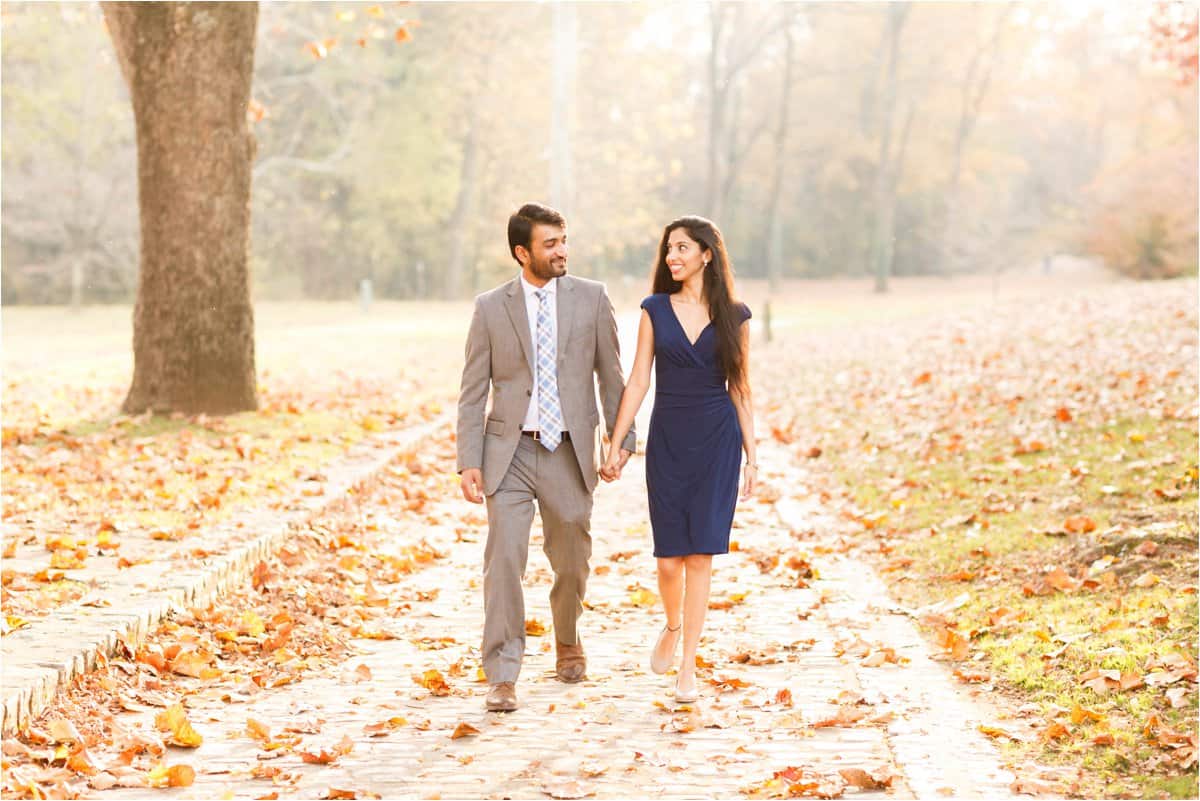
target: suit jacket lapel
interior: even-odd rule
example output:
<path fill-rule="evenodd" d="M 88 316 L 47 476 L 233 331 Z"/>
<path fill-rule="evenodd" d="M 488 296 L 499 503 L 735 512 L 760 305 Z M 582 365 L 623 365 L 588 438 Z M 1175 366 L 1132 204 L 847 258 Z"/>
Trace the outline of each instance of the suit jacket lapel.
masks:
<path fill-rule="evenodd" d="M 572 323 L 574 319 L 574 285 L 569 277 L 565 276 L 557 279 L 556 315 L 557 319 L 557 364 L 561 365 L 565 358 L 565 350 L 570 337 Z"/>
<path fill-rule="evenodd" d="M 505 307 L 529 366 L 532 375 L 536 379 L 536 374 L 534 366 L 534 352 L 530 336 L 529 323 L 524 292 L 519 278 L 511 281 L 506 292 Z"/>

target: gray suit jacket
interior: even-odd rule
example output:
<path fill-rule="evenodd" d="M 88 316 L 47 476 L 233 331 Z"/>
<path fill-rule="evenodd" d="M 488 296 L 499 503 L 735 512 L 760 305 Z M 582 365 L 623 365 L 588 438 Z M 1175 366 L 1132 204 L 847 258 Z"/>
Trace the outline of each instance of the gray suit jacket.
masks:
<path fill-rule="evenodd" d="M 467 340 L 458 408 L 457 437 L 457 469 L 482 468 L 485 494 L 494 494 L 506 474 L 516 449 L 530 401 L 534 380 L 534 349 L 530 336 L 526 304 L 519 277 L 477 297 Z M 588 491 L 593 491 L 599 477 L 595 438 L 599 420 L 593 374 L 598 378 L 607 431 L 611 434 L 624 388 L 616 324 L 612 306 L 601 283 L 568 275 L 557 279 L 557 361 L 559 393 L 564 420 Z M 631 430 L 621 447 L 633 452 L 636 444 L 636 434 Z M 484 414 L 490 388 L 491 405 Z"/>

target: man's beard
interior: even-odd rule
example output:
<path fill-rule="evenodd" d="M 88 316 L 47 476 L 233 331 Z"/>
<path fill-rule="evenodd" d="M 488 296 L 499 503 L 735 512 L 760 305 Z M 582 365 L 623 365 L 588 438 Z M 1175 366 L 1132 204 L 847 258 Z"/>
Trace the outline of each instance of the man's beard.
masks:
<path fill-rule="evenodd" d="M 567 264 L 566 259 L 562 259 L 556 267 L 554 258 L 539 260 L 535 258 L 531 261 L 530 268 L 534 275 L 540 279 L 547 281 L 551 279 L 565 275 L 567 271 Z"/>

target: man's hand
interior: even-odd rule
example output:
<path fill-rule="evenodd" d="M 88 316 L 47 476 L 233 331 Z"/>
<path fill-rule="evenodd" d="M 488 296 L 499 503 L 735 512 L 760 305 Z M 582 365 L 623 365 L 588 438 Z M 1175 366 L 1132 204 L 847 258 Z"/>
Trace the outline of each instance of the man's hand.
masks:
<path fill-rule="evenodd" d="M 471 503 L 481 504 L 484 500 L 483 495 L 483 479 L 481 469 L 477 468 L 469 468 L 462 471 L 461 476 L 461 488 L 464 498 Z"/>

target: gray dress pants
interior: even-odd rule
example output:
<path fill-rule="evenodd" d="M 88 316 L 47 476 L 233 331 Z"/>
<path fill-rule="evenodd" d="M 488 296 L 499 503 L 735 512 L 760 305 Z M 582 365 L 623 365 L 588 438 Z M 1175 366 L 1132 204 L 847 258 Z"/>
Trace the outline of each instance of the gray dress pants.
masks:
<path fill-rule="evenodd" d="M 554 633 L 558 641 L 569 646 L 578 643 L 577 622 L 582 613 L 591 549 L 590 521 L 593 499 L 584 482 L 571 442 L 564 439 L 552 453 L 530 436 L 521 436 L 511 465 L 496 492 L 486 498 L 489 528 L 484 557 L 484 627 L 481 652 L 483 667 L 489 684 L 517 681 L 525 646 L 525 615 L 522 580 L 526 567 L 535 500 L 542 517 L 545 551 L 555 576 L 550 596 Z"/>

